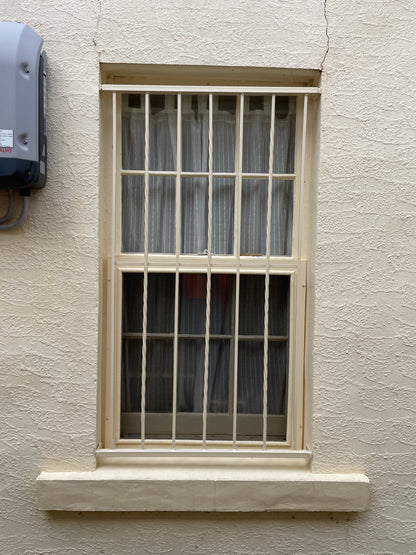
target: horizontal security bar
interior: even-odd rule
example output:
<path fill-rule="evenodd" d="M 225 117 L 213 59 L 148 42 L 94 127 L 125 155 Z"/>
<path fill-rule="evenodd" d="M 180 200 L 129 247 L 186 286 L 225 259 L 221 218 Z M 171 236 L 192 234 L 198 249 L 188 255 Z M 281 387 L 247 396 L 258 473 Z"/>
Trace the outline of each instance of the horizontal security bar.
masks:
<path fill-rule="evenodd" d="M 161 171 L 162 170 L 150 170 L 147 172 L 149 176 L 174 177 L 178 176 L 185 177 L 202 177 L 209 178 L 210 174 L 214 178 L 234 178 L 238 175 L 234 172 L 212 172 L 212 175 L 208 172 Z M 267 180 L 271 174 L 273 179 L 286 180 L 293 180 L 296 178 L 296 174 L 264 173 L 254 173 L 242 172 L 240 176 L 244 179 L 262 179 Z M 146 170 L 122 169 L 120 171 L 121 175 L 144 176 L 146 175 Z"/>
<path fill-rule="evenodd" d="M 176 335 L 173 333 L 151 333 L 147 332 L 146 337 L 150 339 L 172 339 Z M 244 341 L 263 341 L 264 337 L 263 335 L 245 335 L 239 334 L 239 340 Z M 205 334 L 178 333 L 177 336 L 181 339 L 205 339 Z M 122 335 L 123 339 L 141 339 L 144 335 L 140 332 L 123 332 Z M 231 340 L 234 336 L 230 334 L 214 334 L 210 333 L 209 338 L 212 340 Z M 288 340 L 288 336 L 274 336 L 268 335 L 268 341 L 278 341 L 283 342 Z"/>
<path fill-rule="evenodd" d="M 315 95 L 322 93 L 320 87 L 247 87 L 225 86 L 173 86 L 121 84 L 101 84 L 101 90 L 113 92 L 138 93 L 185 93 L 196 93 L 207 94 L 211 93 L 234 94 L 255 94 L 288 95 L 308 94 Z"/>
<path fill-rule="evenodd" d="M 258 449 L 186 449 L 177 448 L 175 449 L 157 449 L 147 448 L 143 449 L 129 448 L 125 449 L 122 448 L 118 449 L 97 449 L 96 454 L 98 458 L 122 457 L 189 457 L 237 457 L 241 458 L 253 456 L 267 458 L 286 458 L 311 459 L 313 455 L 311 451 L 307 450 L 266 449 L 268 450 Z"/>

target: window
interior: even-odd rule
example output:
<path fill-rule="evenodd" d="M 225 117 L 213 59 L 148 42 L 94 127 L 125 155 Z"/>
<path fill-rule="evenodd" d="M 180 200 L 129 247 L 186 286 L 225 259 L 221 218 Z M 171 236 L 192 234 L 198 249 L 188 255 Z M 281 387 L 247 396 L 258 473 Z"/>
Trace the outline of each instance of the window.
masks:
<path fill-rule="evenodd" d="M 201 78 L 198 68 L 182 68 L 182 79 L 177 79 L 178 68 L 163 68 L 173 78 L 170 86 L 123 84 L 131 69 L 118 66 L 107 71 L 125 71 L 125 77 L 103 73 L 103 139 L 102 256 L 108 271 L 101 310 L 108 329 L 103 335 L 105 358 L 105 380 L 101 387 L 103 407 L 95 471 L 43 472 L 37 477 L 38 507 L 45 510 L 108 511 L 358 511 L 368 507 L 369 478 L 357 473 L 329 474 L 313 472 L 309 460 L 311 454 L 304 436 L 304 355 L 306 264 L 310 224 L 307 179 L 318 88 L 304 86 L 281 88 L 249 86 L 241 68 L 235 70 L 241 77 L 225 88 L 221 83 L 231 70 L 222 67 L 221 79 L 206 86 L 182 85 L 193 71 Z"/>
<path fill-rule="evenodd" d="M 131 85 L 104 85 L 111 119 L 112 159 L 111 232 L 108 267 L 106 415 L 104 448 L 149 450 L 201 450 L 271 453 L 279 449 L 303 449 L 303 378 L 306 275 L 305 221 L 307 217 L 305 176 L 307 156 L 308 110 L 317 88 L 234 87 Z"/>

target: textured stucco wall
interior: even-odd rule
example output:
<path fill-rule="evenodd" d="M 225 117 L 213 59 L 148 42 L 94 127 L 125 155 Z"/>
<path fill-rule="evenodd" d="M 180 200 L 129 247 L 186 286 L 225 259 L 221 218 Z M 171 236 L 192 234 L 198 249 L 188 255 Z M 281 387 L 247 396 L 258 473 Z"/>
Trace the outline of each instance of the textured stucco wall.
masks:
<path fill-rule="evenodd" d="M 416 176 L 416 84 L 414 80 L 416 5 L 404 0 L 326 0 L 326 18 L 324 0 L 219 0 L 137 1 L 1 0 L 1 19 L 26 22 L 44 36 L 49 68 L 48 101 L 49 177 L 47 187 L 32 197 L 28 219 L 21 228 L 0 234 L 1 267 L 0 272 L 0 382 L 1 553 L 7 554 L 266 553 L 410 553 L 416 549 L 415 300 L 416 237 L 414 184 Z M 313 374 L 313 431 L 314 463 L 316 470 L 365 472 L 372 482 L 371 510 L 360 515 L 232 515 L 46 514 L 35 509 L 35 478 L 40 470 L 94 468 L 99 302 L 99 62 L 257 66 L 319 69 L 324 58 L 321 112 L 321 153 L 318 167 L 315 264 L 315 279 L 309 288 L 314 307 L 313 336 L 308 350 Z"/>

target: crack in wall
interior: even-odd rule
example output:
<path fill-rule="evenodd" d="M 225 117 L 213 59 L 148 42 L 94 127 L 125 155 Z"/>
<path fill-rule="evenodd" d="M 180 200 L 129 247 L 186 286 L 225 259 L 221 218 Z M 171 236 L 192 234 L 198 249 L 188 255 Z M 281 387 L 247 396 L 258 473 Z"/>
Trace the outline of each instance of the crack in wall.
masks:
<path fill-rule="evenodd" d="M 327 39 L 327 46 L 322 60 L 320 66 L 321 71 L 323 71 L 323 67 L 329 51 L 330 45 L 329 26 L 327 14 L 327 0 L 324 0 L 324 3 L 323 8 L 325 21 L 326 23 L 325 32 Z"/>
<path fill-rule="evenodd" d="M 96 17 L 96 26 L 93 37 L 92 42 L 93 40 L 94 47 L 98 57 L 98 61 L 100 64 L 101 58 L 101 51 L 99 50 L 97 42 L 98 38 L 99 25 L 100 25 L 102 9 L 102 5 L 101 0 L 98 0 L 98 11 Z"/>

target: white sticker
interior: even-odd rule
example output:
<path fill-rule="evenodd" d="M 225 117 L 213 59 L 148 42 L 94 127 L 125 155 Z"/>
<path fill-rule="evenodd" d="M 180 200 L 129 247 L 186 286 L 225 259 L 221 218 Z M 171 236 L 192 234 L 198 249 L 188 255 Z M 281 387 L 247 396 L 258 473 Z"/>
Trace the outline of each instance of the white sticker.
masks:
<path fill-rule="evenodd" d="M 13 148 L 13 130 L 5 129 L 0 129 L 0 147 Z"/>

